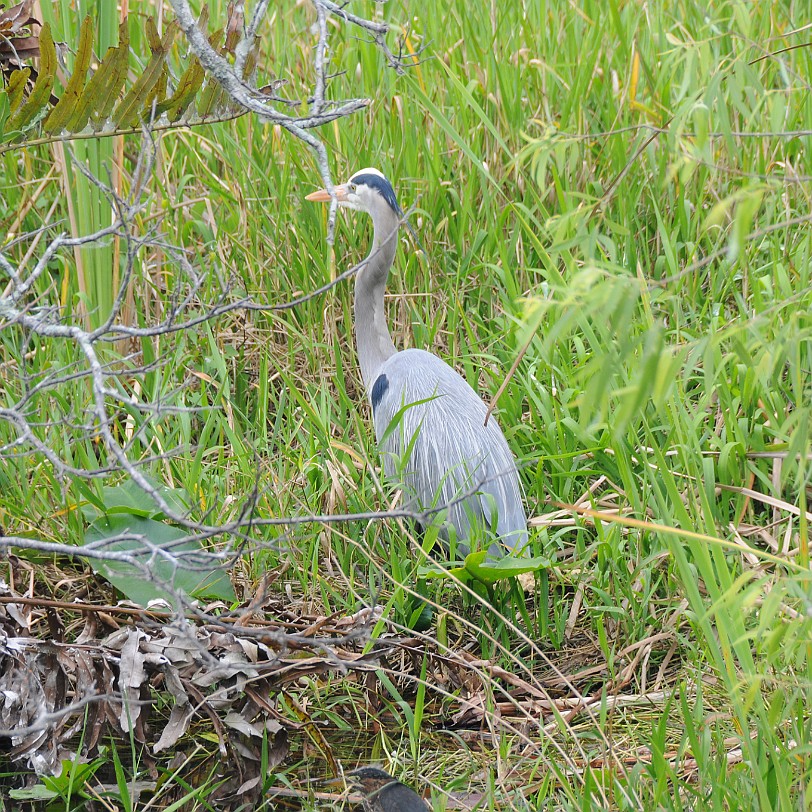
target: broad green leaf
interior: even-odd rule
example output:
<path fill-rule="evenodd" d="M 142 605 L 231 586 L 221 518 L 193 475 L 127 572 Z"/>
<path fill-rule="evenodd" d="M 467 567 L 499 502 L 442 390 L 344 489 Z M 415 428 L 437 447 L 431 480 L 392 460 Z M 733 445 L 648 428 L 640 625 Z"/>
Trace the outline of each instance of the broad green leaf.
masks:
<path fill-rule="evenodd" d="M 434 618 L 434 607 L 423 599 L 415 596 L 410 602 L 410 611 L 406 624 L 409 628 L 419 632 L 423 632 L 430 628 Z"/>
<path fill-rule="evenodd" d="M 467 556 L 461 566 L 452 566 L 446 570 L 430 567 L 420 570 L 420 577 L 439 579 L 453 577 L 465 583 L 476 581 L 487 585 L 525 573 L 538 571 L 550 566 L 550 559 L 541 556 L 528 558 L 509 555 L 497 560 L 488 557 L 488 552 L 483 550 L 471 553 Z"/>
<path fill-rule="evenodd" d="M 46 788 L 63 796 L 73 790 L 74 794 L 81 791 L 82 787 L 87 783 L 104 763 L 104 760 L 97 759 L 89 763 L 63 759 L 59 775 L 42 777 L 42 782 Z"/>
<path fill-rule="evenodd" d="M 43 131 L 47 133 L 57 133 L 66 128 L 68 122 L 74 113 L 82 91 L 85 85 L 86 75 L 92 59 L 93 27 L 91 16 L 87 15 L 84 19 L 81 28 L 79 43 L 73 72 L 58 103 L 49 113 L 42 125 Z"/>
<path fill-rule="evenodd" d="M 197 112 L 200 117 L 204 118 L 213 112 L 216 108 L 223 92 L 221 87 L 213 77 L 209 77 L 205 87 L 203 89 L 198 98 L 197 107 Z M 214 32 L 208 39 L 212 47 L 217 49 L 223 34 L 222 30 Z"/>
<path fill-rule="evenodd" d="M 141 117 L 147 119 L 151 118 L 153 102 L 164 99 L 166 95 L 166 90 L 168 79 L 168 73 L 165 58 L 162 63 L 161 70 L 157 81 L 149 88 L 144 97 L 141 109 Z M 157 29 L 148 23 L 146 27 L 146 32 L 150 49 L 153 54 L 160 53 L 163 51 L 162 43 Z"/>
<path fill-rule="evenodd" d="M 167 587 L 180 590 L 190 597 L 219 599 L 231 601 L 237 599 L 228 576 L 215 556 L 205 551 L 198 542 L 193 540 L 183 541 L 188 535 L 185 531 L 165 523 L 128 513 L 110 515 L 97 519 L 85 530 L 84 545 L 110 540 L 103 549 L 110 551 L 134 553 L 150 573 L 146 573 L 137 565 L 123 562 L 90 560 L 93 569 L 109 581 L 130 600 L 145 607 L 152 600 L 163 599 L 172 604 L 176 601 Z M 166 556 L 147 548 L 145 542 L 166 552 Z M 144 539 L 117 539 L 124 534 L 140 536 Z M 194 570 L 184 563 L 193 563 Z"/>
<path fill-rule="evenodd" d="M 143 118 L 150 119 L 153 114 L 153 105 L 157 109 L 158 103 L 166 98 L 168 82 L 168 66 L 164 64 L 158 80 L 146 96 L 141 113 Z M 156 112 L 155 117 L 159 115 Z"/>
<path fill-rule="evenodd" d="M 195 56 L 191 63 L 182 76 L 174 94 L 156 106 L 156 117 L 166 112 L 171 122 L 177 121 L 183 114 L 204 82 L 205 72 Z"/>
<path fill-rule="evenodd" d="M 173 95 L 156 106 L 156 117 L 166 112 L 170 121 L 175 122 L 181 117 L 203 84 L 205 73 L 197 58 L 193 57 L 190 64 L 182 75 Z M 202 10 L 198 21 L 198 25 L 201 31 L 205 31 L 208 26 L 209 11 L 207 4 Z"/>
<path fill-rule="evenodd" d="M 113 121 L 117 127 L 131 127 L 137 125 L 141 112 L 146 104 L 151 92 L 159 81 L 165 68 L 165 58 L 178 27 L 177 21 L 173 20 L 167 27 L 162 39 L 158 38 L 157 28 L 151 17 L 146 21 L 147 36 L 149 40 L 152 53 L 149 63 L 142 74 L 126 94 L 113 113 Z"/>
<path fill-rule="evenodd" d="M 545 557 L 540 557 L 525 558 L 509 555 L 497 560 L 489 559 L 486 550 L 468 554 L 464 563 L 464 568 L 472 578 L 487 584 L 526 573 L 540 570 L 550 566 L 550 560 Z"/>
<path fill-rule="evenodd" d="M 27 67 L 20 70 L 17 70 L 12 73 L 7 86 L 6 91 L 8 95 L 8 102 L 12 113 L 18 109 L 23 99 L 23 94 L 28 80 L 31 74 L 31 69 Z"/>
<path fill-rule="evenodd" d="M 163 514 L 151 496 L 130 479 L 116 486 L 103 486 L 102 491 L 101 508 L 88 504 L 81 509 L 87 521 L 93 521 L 103 515 L 119 513 L 128 513 L 133 515 L 151 518 L 164 518 Z M 150 477 L 145 477 L 177 515 L 185 514 L 188 510 L 188 495 L 183 491 L 166 486 Z"/>
<path fill-rule="evenodd" d="M 60 794 L 50 789 L 43 784 L 36 784 L 30 788 L 18 789 L 10 789 L 7 796 L 11 799 L 25 801 L 35 801 L 44 802 L 51 801 L 59 797 Z"/>
<path fill-rule="evenodd" d="M 119 44 L 108 49 L 101 63 L 86 86 L 76 106 L 74 115 L 68 123 L 68 129 L 74 132 L 81 131 L 92 116 L 95 127 L 104 124 L 112 109 L 126 75 L 130 43 L 129 38 L 128 19 L 124 19 L 119 26 Z"/>
<path fill-rule="evenodd" d="M 22 129 L 32 122 L 47 104 L 54 84 L 57 61 L 55 48 L 50 26 L 46 23 L 42 28 L 39 39 L 40 53 L 40 66 L 39 73 L 28 99 L 9 120 L 7 129 Z"/>
<path fill-rule="evenodd" d="M 209 77 L 205 87 L 200 95 L 197 107 L 198 115 L 203 118 L 213 115 L 225 98 L 225 94 L 219 84 L 213 77 Z"/>

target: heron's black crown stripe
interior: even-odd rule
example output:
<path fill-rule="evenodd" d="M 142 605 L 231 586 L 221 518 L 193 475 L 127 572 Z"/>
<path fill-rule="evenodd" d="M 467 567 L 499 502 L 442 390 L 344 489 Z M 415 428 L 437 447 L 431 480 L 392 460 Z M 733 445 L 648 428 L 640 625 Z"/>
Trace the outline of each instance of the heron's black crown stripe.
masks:
<path fill-rule="evenodd" d="M 384 199 L 390 206 L 396 214 L 400 215 L 401 211 L 394 191 L 390 183 L 386 178 L 370 173 L 362 173 L 351 178 L 352 183 L 365 185 L 378 191 Z"/>
<path fill-rule="evenodd" d="M 371 392 L 371 402 L 373 410 L 376 410 L 382 398 L 388 389 L 388 380 L 385 374 L 380 374 L 374 383 Z"/>

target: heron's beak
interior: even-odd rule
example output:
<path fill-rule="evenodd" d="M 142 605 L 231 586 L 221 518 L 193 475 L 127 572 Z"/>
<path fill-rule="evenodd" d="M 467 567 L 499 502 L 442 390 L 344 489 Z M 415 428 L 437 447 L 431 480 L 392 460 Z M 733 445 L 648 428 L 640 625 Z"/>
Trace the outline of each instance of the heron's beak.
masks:
<path fill-rule="evenodd" d="M 323 786 L 335 787 L 338 786 L 344 786 L 345 782 L 343 776 L 338 776 L 331 778 L 323 778 L 318 780 L 318 783 Z"/>
<path fill-rule="evenodd" d="M 313 781 L 318 783 L 322 786 L 335 788 L 340 787 L 347 791 L 352 792 L 356 791 L 357 787 L 353 781 L 352 776 L 348 775 L 338 775 L 332 778 L 313 779 Z"/>
<path fill-rule="evenodd" d="M 329 193 L 326 189 L 321 189 L 310 194 L 305 197 L 305 200 L 313 202 L 328 202 L 332 199 Z M 338 185 L 333 187 L 336 198 L 339 202 L 347 201 L 348 191 L 346 185 Z"/>

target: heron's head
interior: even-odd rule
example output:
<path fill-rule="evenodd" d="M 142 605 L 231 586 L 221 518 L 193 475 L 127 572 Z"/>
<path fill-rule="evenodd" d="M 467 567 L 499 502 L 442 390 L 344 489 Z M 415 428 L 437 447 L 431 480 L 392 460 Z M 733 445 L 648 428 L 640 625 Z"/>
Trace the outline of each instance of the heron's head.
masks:
<path fill-rule="evenodd" d="M 357 782 L 365 780 L 377 780 L 391 782 L 396 780 L 389 774 L 380 768 L 369 766 L 363 766 L 351 771 L 346 775 Z"/>
<path fill-rule="evenodd" d="M 359 792 L 365 796 L 374 795 L 387 785 L 400 783 L 395 778 L 380 768 L 363 766 L 345 774 L 343 780 L 352 791 Z M 342 777 L 321 780 L 323 784 L 336 785 L 342 783 Z"/>
<path fill-rule="evenodd" d="M 389 210 L 397 216 L 402 216 L 392 185 L 380 171 L 374 168 L 366 168 L 358 171 L 345 183 L 334 187 L 334 192 L 339 205 L 345 207 L 366 212 L 374 217 L 380 212 Z M 330 193 L 325 189 L 321 189 L 306 196 L 305 200 L 326 202 L 330 202 Z"/>

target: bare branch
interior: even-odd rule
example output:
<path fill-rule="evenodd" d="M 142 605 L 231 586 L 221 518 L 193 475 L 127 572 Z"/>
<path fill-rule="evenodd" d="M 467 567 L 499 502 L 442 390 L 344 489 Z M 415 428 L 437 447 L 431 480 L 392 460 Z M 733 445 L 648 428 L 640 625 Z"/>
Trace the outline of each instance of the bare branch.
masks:
<path fill-rule="evenodd" d="M 329 39 L 328 16 L 332 14 L 349 24 L 368 33 L 372 42 L 384 55 L 390 67 L 401 74 L 407 65 L 414 64 L 414 56 L 394 55 L 387 43 L 388 25 L 371 21 L 349 12 L 342 6 L 328 0 L 312 0 L 316 12 L 318 36 L 314 53 L 315 86 L 310 99 L 310 115 L 302 117 L 291 116 L 272 106 L 280 101 L 269 97 L 252 86 L 244 75 L 247 59 L 270 3 L 266 0 L 256 3 L 250 23 L 244 28 L 242 40 L 236 45 L 234 66 L 215 50 L 199 27 L 187 0 L 170 0 L 180 26 L 200 63 L 209 74 L 214 77 L 235 104 L 258 115 L 264 120 L 279 125 L 313 149 L 319 172 L 325 187 L 331 192 L 333 187 L 327 153 L 323 143 L 309 131 L 342 117 L 350 115 L 369 105 L 372 100 L 362 98 L 345 100 L 340 102 L 331 101 L 326 97 L 330 75 L 327 70 L 329 62 Z M 335 227 L 336 203 L 334 199 L 330 206 L 328 221 L 328 242 L 332 242 Z"/>

